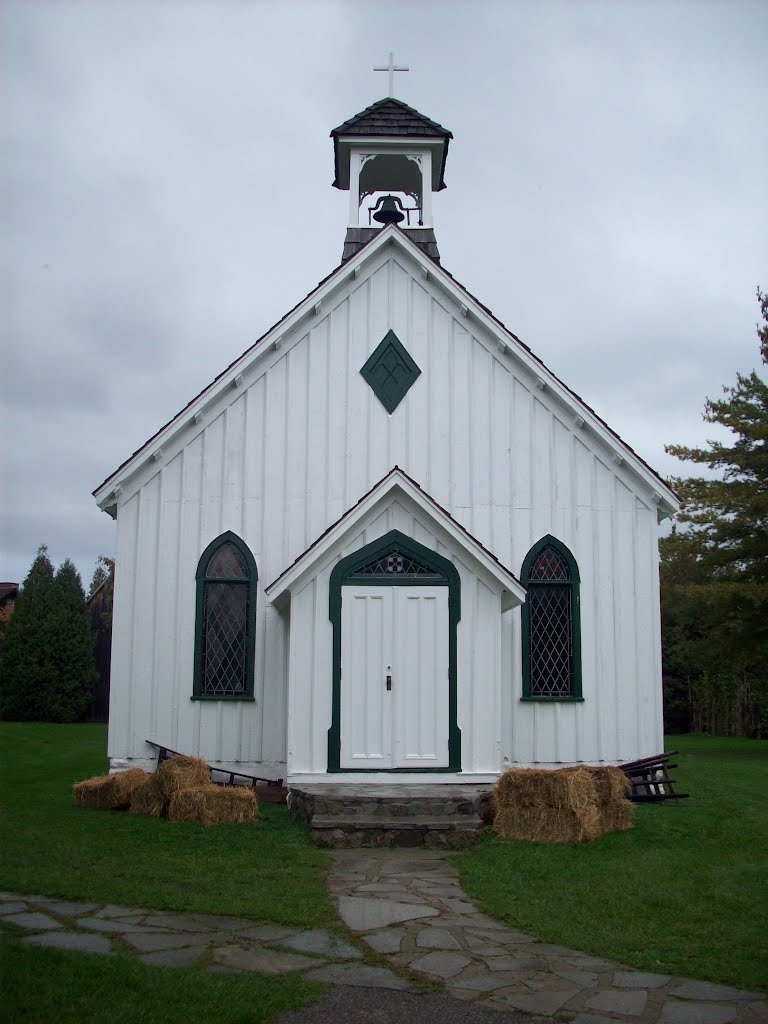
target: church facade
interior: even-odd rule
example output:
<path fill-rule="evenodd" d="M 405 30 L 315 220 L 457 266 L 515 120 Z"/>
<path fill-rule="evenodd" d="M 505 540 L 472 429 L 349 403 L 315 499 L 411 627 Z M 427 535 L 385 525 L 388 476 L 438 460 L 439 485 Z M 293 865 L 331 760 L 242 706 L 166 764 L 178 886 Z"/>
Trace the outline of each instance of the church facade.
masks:
<path fill-rule="evenodd" d="M 95 491 L 98 505 L 118 520 L 108 756 L 113 770 L 154 763 L 153 742 L 262 777 L 305 781 L 490 782 L 507 766 L 619 763 L 663 750 L 657 523 L 676 508 L 675 494 L 600 418 L 441 266 L 432 223 L 431 194 L 441 189 L 451 133 L 398 100 L 381 100 L 333 131 L 337 187 L 350 191 L 350 213 L 342 264 Z"/>

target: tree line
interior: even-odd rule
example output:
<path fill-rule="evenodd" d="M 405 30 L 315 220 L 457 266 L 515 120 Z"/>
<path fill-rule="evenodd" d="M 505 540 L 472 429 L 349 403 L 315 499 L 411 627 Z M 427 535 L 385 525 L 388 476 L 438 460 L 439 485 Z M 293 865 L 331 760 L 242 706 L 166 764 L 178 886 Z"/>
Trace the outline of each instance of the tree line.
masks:
<path fill-rule="evenodd" d="M 0 717 L 6 720 L 68 722 L 81 721 L 91 707 L 97 675 L 94 652 L 95 633 L 86 611 L 86 599 L 79 574 L 71 560 L 65 560 L 55 572 L 46 548 L 43 544 L 39 549 L 7 622 L 0 649 Z M 111 585 L 113 563 L 103 556 L 98 561 L 89 596 L 102 584 Z"/>
<path fill-rule="evenodd" d="M 709 441 L 702 449 L 670 444 L 666 450 L 677 458 L 709 467 L 715 477 L 673 477 L 671 483 L 681 498 L 681 509 L 675 518 L 671 534 L 660 541 L 661 561 L 662 639 L 666 731 L 695 731 L 721 735 L 768 736 L 768 384 L 755 372 L 737 376 L 735 385 L 723 387 L 723 398 L 705 401 L 704 420 L 728 428 L 728 441 Z M 757 291 L 762 321 L 757 330 L 762 364 L 768 363 L 768 295 Z"/>

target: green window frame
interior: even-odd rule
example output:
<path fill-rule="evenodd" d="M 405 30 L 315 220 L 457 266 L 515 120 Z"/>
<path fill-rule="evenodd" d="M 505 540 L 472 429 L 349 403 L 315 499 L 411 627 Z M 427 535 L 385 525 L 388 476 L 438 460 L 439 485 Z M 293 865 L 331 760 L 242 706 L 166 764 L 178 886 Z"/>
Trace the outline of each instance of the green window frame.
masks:
<path fill-rule="evenodd" d="M 208 545 L 199 560 L 196 575 L 196 611 L 194 677 L 192 700 L 214 701 L 254 701 L 255 622 L 258 575 L 256 563 L 247 545 L 234 533 L 227 531 Z"/>
<path fill-rule="evenodd" d="M 546 535 L 531 548 L 522 564 L 521 580 L 528 593 L 522 608 L 522 700 L 548 703 L 583 701 L 582 691 L 580 611 L 580 577 L 576 560 L 568 548 L 552 535 Z"/>

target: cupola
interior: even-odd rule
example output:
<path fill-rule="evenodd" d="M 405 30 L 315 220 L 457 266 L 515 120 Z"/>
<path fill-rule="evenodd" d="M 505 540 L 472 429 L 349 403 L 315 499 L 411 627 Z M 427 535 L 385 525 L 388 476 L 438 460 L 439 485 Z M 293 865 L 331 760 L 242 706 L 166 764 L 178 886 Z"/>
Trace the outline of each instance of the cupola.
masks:
<path fill-rule="evenodd" d="M 445 189 L 444 172 L 451 132 L 398 99 L 389 97 L 377 102 L 333 130 L 335 169 L 334 187 L 350 192 L 349 218 L 342 260 L 347 260 L 387 224 L 396 223 L 431 257 L 439 262 L 432 217 L 432 193 Z"/>

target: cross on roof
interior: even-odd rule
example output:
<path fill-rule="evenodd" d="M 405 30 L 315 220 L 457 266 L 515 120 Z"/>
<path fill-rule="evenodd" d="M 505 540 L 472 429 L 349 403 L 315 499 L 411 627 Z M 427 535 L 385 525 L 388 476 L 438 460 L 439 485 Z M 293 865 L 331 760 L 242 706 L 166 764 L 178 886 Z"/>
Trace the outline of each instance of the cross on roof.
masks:
<path fill-rule="evenodd" d="M 384 67 L 379 66 L 373 68 L 374 71 L 388 72 L 388 96 L 393 98 L 394 92 L 394 72 L 406 72 L 410 70 L 409 67 L 396 66 L 394 63 L 394 56 L 391 51 L 389 54 L 389 65 Z"/>

